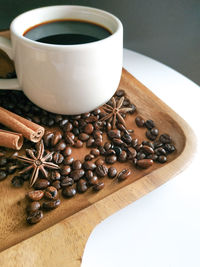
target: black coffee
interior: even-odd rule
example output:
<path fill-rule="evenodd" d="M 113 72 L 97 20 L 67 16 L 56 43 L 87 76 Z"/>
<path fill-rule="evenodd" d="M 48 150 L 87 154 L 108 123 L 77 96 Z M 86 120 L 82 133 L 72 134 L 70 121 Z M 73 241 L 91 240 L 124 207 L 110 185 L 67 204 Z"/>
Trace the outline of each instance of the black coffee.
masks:
<path fill-rule="evenodd" d="M 56 21 L 52 21 L 43 23 L 35 26 L 25 31 L 23 35 L 28 38 L 32 40 L 40 42 L 49 44 L 62 45 L 72 45 L 88 43 L 100 40 L 105 38 L 111 35 L 110 31 L 103 27 L 99 25 L 84 21 L 72 20 L 58 20 Z"/>

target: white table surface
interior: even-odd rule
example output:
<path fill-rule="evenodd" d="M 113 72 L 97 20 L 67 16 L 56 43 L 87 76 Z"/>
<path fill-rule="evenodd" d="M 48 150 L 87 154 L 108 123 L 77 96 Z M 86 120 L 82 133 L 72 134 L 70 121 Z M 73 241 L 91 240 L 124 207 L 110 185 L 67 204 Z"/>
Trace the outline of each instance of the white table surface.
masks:
<path fill-rule="evenodd" d="M 195 156 L 191 164 L 181 173 L 160 187 L 111 216 L 96 227 L 90 236 L 83 256 L 82 267 L 200 267 L 200 173 L 199 169 L 200 163 L 200 150 L 198 144 Z M 195 133 L 199 142 L 200 139 L 200 87 L 182 75 L 170 68 L 152 59 L 137 53 L 124 49 L 124 67 L 151 90 L 166 103 L 185 120 L 191 126 Z"/>

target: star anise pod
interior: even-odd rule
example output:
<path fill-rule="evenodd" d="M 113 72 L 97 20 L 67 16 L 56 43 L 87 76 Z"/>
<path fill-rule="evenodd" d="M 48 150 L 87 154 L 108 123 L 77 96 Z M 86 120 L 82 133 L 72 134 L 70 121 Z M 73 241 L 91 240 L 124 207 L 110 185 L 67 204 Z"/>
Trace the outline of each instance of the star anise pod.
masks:
<path fill-rule="evenodd" d="M 125 107 L 124 109 L 122 106 L 124 101 L 124 97 L 122 97 L 116 102 L 115 98 L 113 96 L 112 99 L 112 105 L 108 104 L 104 104 L 102 107 L 103 110 L 107 113 L 104 117 L 99 120 L 102 121 L 107 121 L 111 123 L 112 127 L 112 129 L 116 128 L 116 122 L 118 121 L 126 127 L 126 124 L 124 119 L 121 114 L 124 114 L 130 111 L 133 109 Z"/>
<path fill-rule="evenodd" d="M 48 161 L 51 157 L 54 152 L 51 152 L 47 153 L 44 157 L 44 152 L 45 152 L 43 140 L 41 140 L 36 146 L 37 151 L 34 154 L 34 150 L 30 149 L 27 149 L 26 151 L 28 155 L 29 156 L 16 156 L 17 159 L 29 165 L 26 168 L 19 172 L 19 174 L 22 174 L 27 172 L 33 169 L 33 171 L 30 180 L 30 187 L 32 187 L 38 178 L 39 172 L 41 171 L 46 178 L 48 177 L 48 173 L 45 169 L 45 168 L 54 169 L 59 169 L 59 166 L 53 163 Z"/>

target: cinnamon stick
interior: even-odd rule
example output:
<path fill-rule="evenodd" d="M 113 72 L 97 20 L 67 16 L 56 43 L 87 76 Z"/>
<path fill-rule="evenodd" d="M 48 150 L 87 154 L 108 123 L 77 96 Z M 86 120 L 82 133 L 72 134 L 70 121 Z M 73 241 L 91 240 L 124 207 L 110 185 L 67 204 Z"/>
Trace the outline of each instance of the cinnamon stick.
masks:
<path fill-rule="evenodd" d="M 1 107 L 0 108 L 0 123 L 16 132 L 21 133 L 24 137 L 33 142 L 37 142 L 41 140 L 41 139 L 44 134 L 45 129 L 41 126 L 30 121 L 20 116 L 5 109 Z"/>
<path fill-rule="evenodd" d="M 0 130 L 0 146 L 1 146 L 17 150 L 20 150 L 23 144 L 23 135 L 19 133 L 9 132 L 11 131 Z"/>

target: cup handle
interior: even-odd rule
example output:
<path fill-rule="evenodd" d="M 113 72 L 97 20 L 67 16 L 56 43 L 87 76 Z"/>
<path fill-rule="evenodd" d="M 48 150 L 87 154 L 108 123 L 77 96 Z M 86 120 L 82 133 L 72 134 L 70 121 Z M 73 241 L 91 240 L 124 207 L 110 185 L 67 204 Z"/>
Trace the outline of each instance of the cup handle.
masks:
<path fill-rule="evenodd" d="M 19 90 L 23 90 L 20 87 L 19 82 L 17 78 L 12 78 L 14 79 L 0 79 L 0 90 L 3 89 Z M 4 37 L 0 36 L 0 49 L 1 49 L 8 55 L 10 59 L 13 59 L 12 50 L 11 41 L 8 39 Z"/>

